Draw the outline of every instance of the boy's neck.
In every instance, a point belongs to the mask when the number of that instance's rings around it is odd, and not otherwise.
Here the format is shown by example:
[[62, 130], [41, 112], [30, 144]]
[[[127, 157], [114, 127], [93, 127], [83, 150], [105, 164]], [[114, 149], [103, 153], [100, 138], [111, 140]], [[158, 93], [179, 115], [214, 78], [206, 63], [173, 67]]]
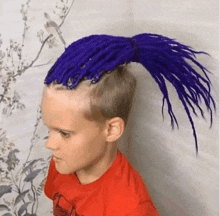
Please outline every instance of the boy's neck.
[[[118, 151], [116, 144], [112, 144], [112, 146], [108, 150], [104, 156], [94, 165], [90, 166], [92, 167], [88, 169], [90, 170], [81, 170], [76, 172], [75, 174], [78, 178], [81, 184], [88, 184], [93, 182], [100, 178], [111, 166], [115, 160], [117, 155], [117, 149]], [[109, 148], [111, 144], [108, 144], [109, 146]]]

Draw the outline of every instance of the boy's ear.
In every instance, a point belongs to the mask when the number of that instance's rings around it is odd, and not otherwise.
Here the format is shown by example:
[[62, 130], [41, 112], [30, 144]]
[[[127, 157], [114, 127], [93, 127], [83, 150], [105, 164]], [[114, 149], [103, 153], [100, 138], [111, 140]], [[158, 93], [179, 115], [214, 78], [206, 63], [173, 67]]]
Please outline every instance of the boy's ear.
[[119, 139], [123, 133], [124, 131], [124, 122], [122, 118], [119, 117], [115, 117], [107, 121], [107, 134], [106, 141], [109, 142], [113, 142]]

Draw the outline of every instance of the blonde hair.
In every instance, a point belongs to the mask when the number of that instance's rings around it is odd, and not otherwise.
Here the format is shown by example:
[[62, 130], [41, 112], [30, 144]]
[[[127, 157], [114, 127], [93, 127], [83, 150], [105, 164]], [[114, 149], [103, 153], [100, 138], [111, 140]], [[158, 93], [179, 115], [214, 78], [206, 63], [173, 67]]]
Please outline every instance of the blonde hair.
[[[88, 83], [91, 88], [89, 93], [88, 91], [88, 95], [90, 99], [90, 110], [85, 110], [84, 113], [85, 118], [91, 121], [95, 121], [98, 123], [103, 123], [106, 119], [110, 119], [114, 117], [120, 117], [124, 122], [125, 126], [126, 126], [128, 118], [132, 105], [134, 95], [136, 88], [136, 79], [132, 73], [128, 69], [127, 65], [119, 65], [114, 71], [105, 73], [98, 82], [94, 84], [90, 84], [90, 80], [84, 80], [80, 83]], [[51, 86], [55, 88], [55, 90], [67, 90], [72, 91], [77, 90], [78, 86], [74, 89], [69, 89], [61, 84], [57, 84], [56, 82], [52, 82], [48, 87]]]

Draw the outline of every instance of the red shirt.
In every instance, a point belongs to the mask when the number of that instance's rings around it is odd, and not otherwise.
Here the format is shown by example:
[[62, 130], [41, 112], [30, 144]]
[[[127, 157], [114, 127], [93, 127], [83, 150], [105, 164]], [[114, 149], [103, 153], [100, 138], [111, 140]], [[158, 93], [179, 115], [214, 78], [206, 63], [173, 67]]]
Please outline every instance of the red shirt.
[[157, 216], [159, 215], [154, 205], [142, 178], [129, 162], [127, 158], [118, 149], [117, 155], [115, 160], [109, 168], [100, 178], [93, 182], [88, 184], [82, 185], [75, 174], [76, 173], [63, 175], [56, 170], [54, 161], [51, 159], [50, 165], [44, 191], [47, 197], [53, 200], [54, 215], [57, 216]]

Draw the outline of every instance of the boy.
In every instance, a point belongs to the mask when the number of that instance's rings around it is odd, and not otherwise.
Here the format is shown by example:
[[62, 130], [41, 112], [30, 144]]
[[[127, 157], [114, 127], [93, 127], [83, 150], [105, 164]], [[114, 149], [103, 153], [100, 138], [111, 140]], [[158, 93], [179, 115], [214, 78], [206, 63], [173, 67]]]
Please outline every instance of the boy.
[[[145, 66], [158, 84], [167, 103], [172, 125], [177, 122], [170, 104], [163, 76], [169, 80], [176, 89], [190, 120], [194, 132], [195, 128], [187, 105], [193, 108], [192, 102], [199, 108], [198, 97], [203, 97], [207, 107], [211, 112], [211, 103], [215, 105], [210, 93], [209, 81], [202, 77], [190, 66], [185, 62], [184, 58], [190, 59], [206, 74], [205, 68], [191, 57], [196, 52], [185, 46], [162, 36], [150, 34], [141, 34], [130, 38], [101, 35], [94, 35], [80, 39], [69, 46], [49, 71], [45, 80], [46, 86], [44, 90], [41, 105], [43, 122], [48, 127], [50, 135], [46, 143], [46, 147], [52, 150], [53, 157], [51, 161], [45, 186], [45, 195], [53, 200], [54, 215], [109, 216], [135, 216], [158, 215], [158, 214], [142, 178], [116, 146], [116, 142], [124, 132], [136, 87], [136, 78], [127, 70], [127, 64], [131, 62], [139, 62]], [[184, 90], [183, 85], [188, 89], [189, 93]], [[197, 147], [196, 133], [194, 135]], [[205, 81], [206, 87], [200, 80]]]

